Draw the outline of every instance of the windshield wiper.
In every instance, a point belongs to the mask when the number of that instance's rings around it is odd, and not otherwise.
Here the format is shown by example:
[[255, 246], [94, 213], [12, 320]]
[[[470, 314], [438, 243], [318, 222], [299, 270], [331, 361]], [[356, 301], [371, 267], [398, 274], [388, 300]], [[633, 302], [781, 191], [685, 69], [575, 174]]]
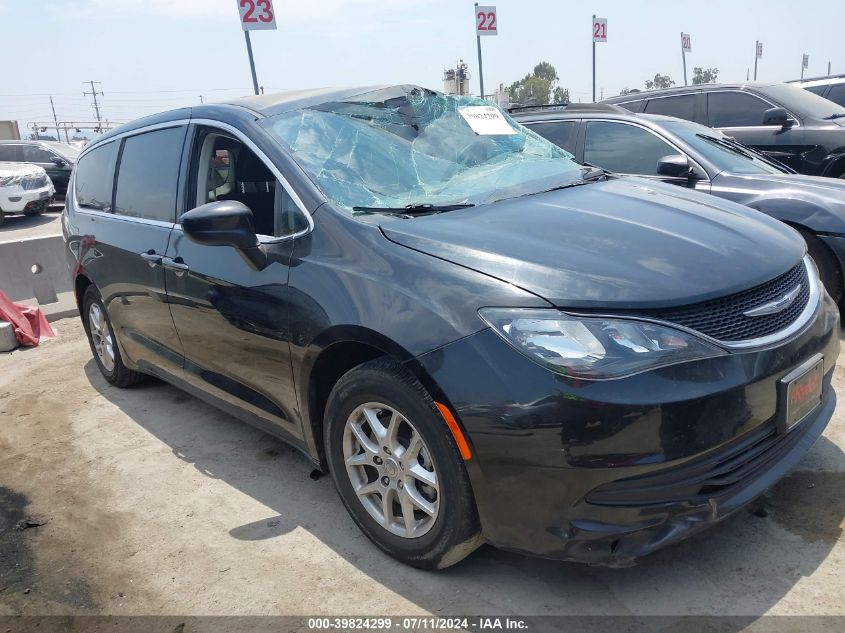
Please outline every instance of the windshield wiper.
[[744, 157], [752, 159], [758, 157], [753, 154], [744, 146], [735, 141], [730, 141], [720, 138], [701, 134], [697, 134], [696, 136], [710, 142], [720, 146]]
[[403, 207], [377, 207], [357, 206], [353, 207], [353, 211], [361, 213], [379, 213], [409, 217], [446, 212], [476, 206], [472, 203], [444, 205], [435, 205], [434, 204], [410, 204]]
[[845, 113], [838, 113], [825, 117], [825, 120], [832, 120], [845, 117]]

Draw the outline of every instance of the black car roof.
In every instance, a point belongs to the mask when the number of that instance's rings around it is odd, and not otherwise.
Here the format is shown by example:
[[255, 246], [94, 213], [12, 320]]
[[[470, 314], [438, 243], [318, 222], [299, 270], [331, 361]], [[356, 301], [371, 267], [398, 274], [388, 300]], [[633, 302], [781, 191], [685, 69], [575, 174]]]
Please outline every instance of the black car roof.
[[652, 96], [659, 96], [682, 93], [719, 90], [728, 89], [764, 88], [778, 84], [782, 82], [744, 82], [740, 83], [701, 84], [686, 86], [677, 86], [670, 88], [662, 89], [646, 90], [608, 98], [600, 102], [610, 104], [646, 99]]

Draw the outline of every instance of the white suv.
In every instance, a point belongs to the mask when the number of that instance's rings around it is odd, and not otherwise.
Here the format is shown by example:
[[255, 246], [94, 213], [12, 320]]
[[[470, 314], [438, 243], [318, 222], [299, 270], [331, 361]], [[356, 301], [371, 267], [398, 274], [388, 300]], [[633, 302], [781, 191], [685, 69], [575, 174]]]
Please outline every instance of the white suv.
[[807, 90], [845, 107], [845, 75], [834, 76], [801, 80], [796, 80], [791, 82]]
[[3, 224], [5, 214], [22, 212], [26, 215], [34, 215], [39, 214], [46, 210], [52, 202], [55, 191], [53, 184], [43, 168], [35, 165], [20, 163], [0, 163], [0, 225]]

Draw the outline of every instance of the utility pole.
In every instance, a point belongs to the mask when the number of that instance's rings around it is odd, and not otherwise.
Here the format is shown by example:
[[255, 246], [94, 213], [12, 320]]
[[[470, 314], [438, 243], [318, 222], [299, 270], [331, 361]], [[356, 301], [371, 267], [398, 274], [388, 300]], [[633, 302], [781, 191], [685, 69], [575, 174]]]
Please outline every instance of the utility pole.
[[[60, 141], [61, 134], [52, 97], [50, 95], [50, 102], [56, 128], [57, 133], [56, 138], [57, 141]], [[67, 133], [65, 129], [66, 143], [68, 140]]]
[[97, 99], [97, 96], [104, 96], [104, 92], [98, 92], [95, 88], [94, 84], [101, 84], [101, 82], [96, 82], [92, 80], [82, 83], [90, 83], [91, 87], [91, 93], [83, 92], [83, 96], [93, 96], [93, 100], [96, 116], [98, 123], [98, 132], [102, 133], [101, 116]]
[[201, 104], [204, 104], [203, 97], [203, 95], [199, 95], [199, 97]]
[[829, 60], [828, 64], [828, 68], [827, 75], [830, 76], [831, 74], [831, 63]]
[[[480, 37], [477, 32], [477, 48], [478, 62], [479, 72], [480, 92], [480, 96], [483, 100], [484, 96], [483, 71], [482, 66], [482, 54], [480, 41]], [[478, 3], [474, 3], [475, 9], [477, 15]]]
[[[596, 90], [596, 44], [595, 37], [593, 37], [592, 46], [592, 100], [595, 104]], [[592, 17], [593, 21], [594, 26], [596, 16], [594, 13]]]
[[762, 46], [760, 42], [756, 40], [755, 45], [755, 54], [754, 77], [754, 81], [757, 81], [757, 74], [758, 60], [762, 55]]

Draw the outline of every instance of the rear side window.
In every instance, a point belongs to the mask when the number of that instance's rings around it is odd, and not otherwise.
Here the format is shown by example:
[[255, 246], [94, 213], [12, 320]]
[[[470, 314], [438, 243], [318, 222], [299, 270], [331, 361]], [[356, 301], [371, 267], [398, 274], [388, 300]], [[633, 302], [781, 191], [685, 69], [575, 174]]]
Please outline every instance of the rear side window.
[[555, 122], [541, 122], [529, 124], [527, 127], [563, 149], [573, 154], [575, 153], [575, 146], [576, 142], [578, 125], [579, 121], [559, 121]]
[[827, 86], [825, 85], [815, 85], [817, 86], [805, 87], [805, 89], [817, 95], [822, 96]]
[[15, 162], [20, 161], [18, 149], [20, 147], [16, 145], [4, 145], [0, 144], [0, 161], [4, 161]]
[[175, 222], [176, 198], [182, 150], [187, 128], [183, 126], [142, 133], [125, 139], [119, 166], [115, 196], [115, 213], [127, 216], [167, 222]]
[[753, 95], [742, 92], [713, 92], [708, 94], [708, 120], [711, 127], [734, 127], [761, 126], [764, 112], [772, 107], [769, 103]]
[[682, 95], [653, 99], [649, 100], [644, 110], [646, 113], [671, 116], [692, 121], [694, 120], [696, 95], [692, 94]]
[[78, 206], [103, 211], [111, 211], [114, 172], [118, 153], [119, 142], [110, 142], [86, 153], [76, 163], [74, 180], [76, 202]]
[[662, 157], [678, 154], [678, 151], [651, 132], [636, 126], [620, 123], [599, 121], [587, 123], [584, 162], [623, 174], [657, 175], [657, 162]]
[[840, 83], [832, 86], [826, 98], [841, 106], [845, 107], [845, 83]]

